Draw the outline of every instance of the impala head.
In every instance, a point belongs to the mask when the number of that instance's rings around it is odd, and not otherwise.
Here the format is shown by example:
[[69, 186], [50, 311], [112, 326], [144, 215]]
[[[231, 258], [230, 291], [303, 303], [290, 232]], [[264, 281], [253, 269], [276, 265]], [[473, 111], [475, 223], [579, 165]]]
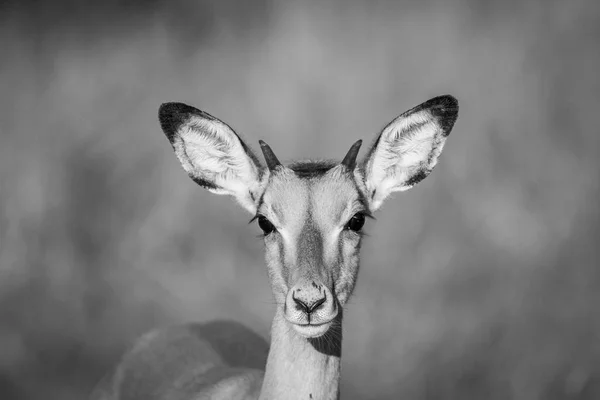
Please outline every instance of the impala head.
[[161, 125], [183, 167], [196, 183], [214, 193], [231, 195], [254, 216], [263, 232], [266, 249], [266, 261], [275, 299], [285, 318], [299, 334], [308, 338], [321, 336], [329, 330], [353, 291], [358, 271], [362, 226], [392, 192], [407, 190], [427, 176], [433, 169], [457, 117], [458, 103], [452, 96], [441, 96], [430, 100], [400, 115], [384, 128], [362, 162], [356, 163], [361, 141], [354, 143], [341, 162], [299, 162], [286, 166], [281, 163], [268, 145], [261, 140], [260, 144], [266, 163], [264, 168], [250, 149], [228, 125], [207, 113], [182, 103], [165, 103], [160, 107], [159, 116]]

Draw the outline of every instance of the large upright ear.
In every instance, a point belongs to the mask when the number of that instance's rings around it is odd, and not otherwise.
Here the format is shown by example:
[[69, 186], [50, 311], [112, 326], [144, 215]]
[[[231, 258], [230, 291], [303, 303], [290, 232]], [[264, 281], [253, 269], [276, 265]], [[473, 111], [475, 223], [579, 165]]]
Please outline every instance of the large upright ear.
[[402, 114], [386, 126], [380, 134], [363, 162], [364, 175], [370, 207], [373, 211], [379, 208], [383, 202], [392, 192], [407, 190], [428, 176], [437, 163], [446, 140], [458, 116], [458, 101], [449, 95], [434, 98]]
[[201, 186], [216, 194], [228, 194], [234, 196], [241, 205], [252, 213], [256, 213], [256, 204], [261, 192], [261, 184], [262, 168], [257, 158], [233, 130], [228, 125], [207, 113], [182, 103], [165, 103], [159, 107], [159, 119], [162, 129], [169, 140], [184, 169], [193, 180]]

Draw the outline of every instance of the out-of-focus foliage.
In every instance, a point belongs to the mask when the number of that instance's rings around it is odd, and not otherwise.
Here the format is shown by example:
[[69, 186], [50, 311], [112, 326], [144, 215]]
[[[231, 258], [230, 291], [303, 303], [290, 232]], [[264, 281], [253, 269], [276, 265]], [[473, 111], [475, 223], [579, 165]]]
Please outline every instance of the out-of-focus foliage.
[[346, 310], [342, 389], [344, 399], [600, 399], [600, 275], [598, 241], [600, 52], [600, 3], [592, 1], [313, 1], [217, 1], [89, 2], [65, 1], [3, 2], [0, 8], [0, 365], [0, 399], [81, 399], [135, 337], [152, 326], [223, 317], [239, 320], [267, 337], [273, 310], [257, 227], [245, 223], [249, 217], [230, 200], [201, 191], [183, 172], [158, 126], [156, 115], [160, 102], [183, 100], [228, 121], [253, 145], [259, 137], [269, 142], [281, 158], [340, 158], [357, 138], [369, 139], [399, 113], [438, 94], [451, 93], [461, 101], [460, 116], [435, 172], [419, 186], [387, 202], [378, 221], [369, 223], [357, 293]]

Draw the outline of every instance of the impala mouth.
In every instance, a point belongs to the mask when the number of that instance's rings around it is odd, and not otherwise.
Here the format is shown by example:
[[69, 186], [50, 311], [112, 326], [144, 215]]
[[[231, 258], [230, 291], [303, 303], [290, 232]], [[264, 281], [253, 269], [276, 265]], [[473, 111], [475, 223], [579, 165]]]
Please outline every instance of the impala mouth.
[[315, 338], [319, 337], [323, 335], [328, 331], [332, 324], [332, 320], [327, 322], [318, 324], [292, 324], [292, 326], [297, 333], [306, 338]]

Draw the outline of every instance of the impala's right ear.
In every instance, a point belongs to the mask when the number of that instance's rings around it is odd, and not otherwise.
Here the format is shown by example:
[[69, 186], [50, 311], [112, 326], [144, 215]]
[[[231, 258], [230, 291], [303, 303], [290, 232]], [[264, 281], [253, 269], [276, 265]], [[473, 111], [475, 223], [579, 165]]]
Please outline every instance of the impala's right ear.
[[207, 113], [182, 103], [163, 103], [159, 109], [159, 119], [162, 129], [169, 140], [184, 169], [193, 180], [201, 186], [216, 194], [228, 194], [234, 196], [241, 205], [252, 213], [256, 213], [256, 205], [262, 190], [261, 178], [263, 174], [261, 165], [256, 157], [233, 130], [228, 125]]

